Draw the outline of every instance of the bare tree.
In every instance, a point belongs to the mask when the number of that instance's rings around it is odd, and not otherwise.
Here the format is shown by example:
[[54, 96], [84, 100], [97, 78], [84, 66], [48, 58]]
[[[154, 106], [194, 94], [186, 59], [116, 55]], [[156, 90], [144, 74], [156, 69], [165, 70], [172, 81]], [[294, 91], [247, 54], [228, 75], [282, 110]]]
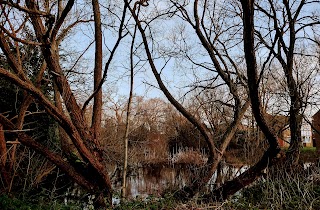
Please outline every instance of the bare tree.
[[[151, 69], [161, 90], [173, 106], [197, 128], [205, 140], [209, 151], [209, 156], [205, 167], [200, 170], [200, 175], [191, 185], [184, 188], [182, 196], [186, 198], [190, 198], [197, 192], [204, 187], [211, 178], [218, 166], [228, 145], [235, 133], [240, 123], [243, 116], [249, 105], [249, 102], [244, 98], [240, 97], [237, 88], [239, 86], [236, 81], [240, 81], [240, 86], [245, 84], [245, 80], [239, 71], [239, 69], [229, 55], [224, 55], [220, 54], [216, 47], [210, 41], [215, 34], [211, 34], [203, 24], [203, 21], [204, 15], [208, 8], [203, 6], [203, 12], [199, 12], [198, 7], [198, 1], [195, 1], [193, 6], [194, 20], [191, 20], [187, 11], [184, 7], [187, 6], [176, 2], [172, 2], [172, 7], [165, 11], [155, 12], [158, 17], [174, 14], [180, 12], [182, 19], [191, 25], [209, 58], [212, 63], [211, 67], [199, 64], [198, 67], [208, 69], [213, 72], [214, 77], [219, 77], [223, 81], [222, 85], [226, 85], [232, 96], [233, 103], [231, 105], [234, 110], [234, 116], [225, 133], [220, 139], [221, 145], [216, 145], [214, 138], [201, 119], [198, 118], [192, 114], [177, 100], [176, 100], [163, 81], [161, 77], [161, 72], [157, 67], [154, 61], [154, 52], [150, 47], [155, 41], [151, 39], [152, 35], [147, 35], [147, 31], [152, 31], [151, 23], [157, 17], [151, 17], [149, 22], [145, 18], [142, 22], [139, 18], [139, 12], [142, 6], [146, 7], [148, 11], [148, 1], [138, 1], [130, 8], [131, 13], [135, 20], [141, 35], [147, 58]], [[220, 35], [216, 34], [216, 38], [218, 39]], [[239, 72], [239, 77], [238, 74], [234, 74], [235, 72]], [[203, 17], [199, 17], [200, 13]], [[170, 10], [174, 7], [173, 11]]]
[[[130, 122], [131, 104], [134, 100], [132, 92], [134, 70], [133, 55], [147, 64], [142, 68], [151, 70], [159, 88], [173, 106], [198, 130], [205, 142], [208, 149], [208, 159], [204, 166], [199, 169], [199, 176], [192, 183], [181, 190], [180, 196], [188, 199], [204, 188], [218, 168], [231, 141], [234, 137], [250, 104], [253, 115], [269, 146], [260, 159], [244, 173], [209, 193], [208, 199], [224, 199], [258, 179], [266, 168], [278, 162], [277, 155], [280, 150], [276, 135], [268, 123], [265, 104], [262, 98], [264, 77], [274, 68], [284, 70], [279, 75], [285, 77], [284, 90], [288, 89], [290, 125], [292, 140], [287, 156], [289, 165], [297, 163], [301, 141], [301, 116], [307, 100], [302, 89], [310, 80], [311, 75], [303, 75], [300, 68], [304, 59], [314, 57], [302, 45], [317, 44], [319, 17], [318, 13], [310, 14], [311, 5], [319, 5], [319, 1], [284, 1], [280, 3], [270, 0], [257, 2], [253, 0], [229, 1], [224, 2], [203, 0], [185, 1], [170, 0], [163, 2], [148, 0], [118, 2], [111, 6], [122, 8], [116, 12], [108, 6], [101, 8], [98, 0], [92, 0], [91, 5], [84, 9], [88, 14], [78, 16], [72, 12], [76, 4], [74, 0], [68, 0], [64, 6], [62, 1], [40, 1], [30, 0], [14, 2], [10, 0], [0, 2], [0, 40], [1, 56], [0, 75], [5, 81], [18, 87], [18, 92], [22, 94], [21, 105], [17, 108], [17, 116], [9, 117], [0, 113], [0, 126], [15, 133], [6, 139], [0, 137], [1, 153], [1, 166], [8, 164], [7, 141], [19, 142], [43, 155], [66, 173], [76, 182], [97, 196], [96, 205], [105, 206], [104, 197], [111, 203], [112, 190], [110, 178], [105, 166], [107, 156], [105, 148], [106, 143], [101, 141], [102, 87], [121, 41], [128, 33], [132, 34], [131, 39], [130, 59], [131, 87], [128, 104], [124, 146], [128, 145]], [[79, 100], [70, 74], [79, 73], [76, 69], [81, 60], [82, 54], [70, 64], [71, 68], [66, 70], [62, 60], [62, 49], [63, 41], [74, 28], [83, 23], [88, 24], [93, 28], [94, 34], [91, 42], [84, 51], [90, 48], [91, 44], [95, 43], [93, 72], [88, 78], [93, 79], [93, 89], [83, 103]], [[56, 153], [34, 139], [23, 130], [28, 109], [32, 103], [40, 104], [44, 111], [59, 124], [59, 134], [64, 156]], [[166, 80], [166, 76], [182, 70], [184, 76], [192, 78], [192, 82], [180, 89], [185, 98], [190, 92], [197, 101], [197, 106], [187, 106]], [[110, 30], [115, 30], [114, 44], [109, 50], [103, 70], [103, 9], [115, 20]], [[161, 130], [160, 122], [163, 118], [160, 105], [165, 103], [157, 98], [146, 102], [152, 108], [157, 107], [152, 114], [142, 113], [139, 117], [156, 130]], [[125, 109], [120, 106], [114, 108], [116, 115], [115, 127], [123, 126]], [[220, 116], [224, 118], [224, 130], [214, 120], [214, 111], [220, 108], [224, 110]], [[27, 63], [29, 50], [33, 50], [37, 58], [37, 65]], [[7, 183], [12, 178], [1, 168], [1, 174]], [[17, 149], [12, 149], [9, 159], [14, 161]], [[93, 109], [91, 113], [87, 110], [93, 98]], [[107, 131], [115, 134], [117, 140], [120, 133], [110, 129]], [[126, 176], [125, 163], [123, 178], [124, 190]], [[51, 88], [48, 92], [43, 89], [47, 86]]]
[[130, 88], [128, 102], [127, 104], [126, 117], [125, 131], [124, 138], [124, 154], [123, 173], [122, 186], [121, 193], [121, 197], [124, 198], [126, 197], [126, 185], [127, 187], [126, 181], [127, 177], [128, 159], [128, 148], [129, 136], [130, 124], [131, 108], [133, 96], [134, 80], [134, 61], [133, 56], [134, 58], [134, 51], [133, 53], [136, 34], [136, 27], [135, 27], [133, 35], [132, 40], [130, 51]]
[[[269, 144], [269, 147], [260, 160], [252, 167], [235, 179], [226, 183], [220, 190], [224, 197], [229, 194], [233, 193], [257, 179], [265, 168], [278, 162], [277, 155], [280, 150], [277, 139], [275, 134], [267, 123], [263, 114], [264, 111], [261, 102], [261, 97], [259, 91], [259, 81], [261, 77], [261, 71], [259, 75], [258, 70], [255, 40], [255, 17], [254, 0], [243, 0], [241, 3], [243, 23], [243, 40], [247, 72], [249, 93], [251, 102], [252, 112], [259, 127], [264, 134]], [[290, 128], [294, 130], [290, 132], [297, 132], [299, 126], [297, 122], [298, 118], [296, 113], [291, 113], [290, 118], [290, 126], [295, 126]], [[287, 83], [294, 83], [293, 78], [288, 78], [292, 72], [292, 70], [286, 72]], [[290, 94], [292, 102], [298, 103], [294, 99], [301, 100], [294, 97], [294, 94]], [[289, 88], [296, 88], [290, 93], [297, 91], [297, 87], [292, 87]], [[292, 157], [296, 159], [297, 152]], [[294, 108], [290, 105], [290, 112]], [[294, 135], [301, 135], [301, 133], [299, 132]], [[266, 60], [270, 59], [268, 56]], [[291, 164], [295, 162], [290, 161]], [[291, 46], [292, 49], [295, 46]], [[291, 54], [287, 54], [288, 57]]]
[[[258, 20], [255, 11], [261, 9], [254, 1], [243, 1], [239, 2], [231, 1], [223, 5], [216, 1], [201, 1], [195, 0], [192, 4], [187, 1], [169, 1], [166, 7], [151, 1], [138, 1], [133, 4], [130, 10], [140, 32], [148, 62], [160, 88], [168, 99], [176, 108], [181, 113], [198, 129], [206, 141], [209, 151], [209, 155], [205, 170], [200, 173], [200, 177], [189, 186], [184, 189], [187, 197], [191, 196], [208, 182], [218, 165], [246, 110], [248, 105], [246, 101], [246, 89], [250, 100], [253, 114], [258, 125], [268, 142], [269, 147], [255, 165], [235, 179], [227, 182], [222, 186], [211, 193], [211, 198], [226, 198], [260, 177], [264, 169], [277, 161], [276, 157], [280, 149], [276, 135], [266, 121], [265, 116], [265, 108], [261, 102], [260, 87], [262, 77], [271, 60], [277, 58], [284, 71], [290, 97], [290, 127], [293, 138], [288, 154], [292, 158], [292, 163], [296, 162], [298, 156], [297, 149], [301, 138], [299, 139], [301, 123], [300, 117], [301, 105], [301, 96], [293, 74], [293, 61], [295, 41], [294, 29], [301, 7], [307, 2], [303, 1], [295, 9], [290, 7], [288, 2], [284, 2], [285, 7], [283, 11], [286, 15], [279, 15], [287, 21], [280, 21], [278, 16], [274, 14], [269, 14], [272, 9], [268, 10], [268, 18], [275, 22], [274, 25], [283, 22], [283, 28], [277, 26], [278, 30], [284, 30], [272, 34], [276, 37], [270, 46], [265, 48], [269, 53], [264, 57], [256, 54], [261, 52], [259, 46], [255, 41], [256, 38], [265, 38], [259, 34]], [[156, 64], [155, 59], [167, 55], [179, 58], [184, 57], [188, 64], [198, 73], [200, 68], [207, 70], [206, 79], [201, 79], [193, 85], [194, 89], [216, 89], [221, 86], [226, 86], [232, 98], [232, 103], [225, 102], [221, 104], [233, 107], [234, 116], [221, 140], [221, 145], [216, 144], [214, 138], [201, 119], [190, 113], [174, 96], [163, 80], [162, 73], [166, 68], [166, 64], [160, 67]], [[175, 28], [179, 34], [171, 35], [175, 41], [172, 48], [164, 46], [157, 55], [156, 49], [161, 43], [156, 38], [154, 22], [168, 20], [179, 22], [179, 27]], [[286, 55], [286, 61], [279, 60], [274, 46], [280, 39], [278, 53]], [[288, 27], [289, 35], [288, 42], [282, 41], [280, 37], [285, 31], [284, 27]], [[318, 21], [314, 19], [311, 24], [302, 26], [301, 31], [307, 27], [316, 25]], [[277, 3], [269, 1], [270, 9]], [[262, 59], [261, 65], [257, 65], [257, 58]], [[202, 56], [202, 60], [196, 57], [198, 52]], [[202, 50], [195, 50], [195, 54], [190, 54], [194, 48]], [[184, 34], [183, 29], [189, 34], [190, 38]], [[192, 42], [196, 37], [199, 43]], [[240, 89], [245, 90], [239, 94]], [[311, 18], [306, 14], [305, 18]], [[271, 36], [268, 32], [266, 37]], [[304, 20], [304, 16], [299, 19]]]
[[[288, 95], [290, 99], [290, 108], [289, 108], [291, 140], [287, 155], [288, 163], [298, 164], [300, 149], [302, 145], [301, 134], [302, 117], [305, 104], [303, 98], [308, 96], [307, 89], [301, 88], [309, 81], [311, 74], [309, 70], [308, 76], [302, 76], [305, 74], [299, 65], [299, 60], [306, 58], [311, 59], [315, 61], [316, 56], [312, 50], [308, 50], [303, 46], [311, 46], [317, 43], [315, 35], [319, 28], [320, 20], [318, 11], [314, 11], [313, 7], [319, 9], [319, 1], [307, 1], [303, 0], [294, 2], [286, 1], [281, 2], [271, 1], [263, 1], [254, 3], [257, 10], [257, 15], [260, 19], [256, 24], [254, 29], [256, 35], [261, 43], [268, 51], [268, 58], [264, 61], [261, 72], [265, 71], [265, 68], [276, 61], [281, 65], [288, 90]], [[268, 23], [266, 28], [266, 23]]]
[[[42, 154], [69, 175], [73, 180], [92, 193], [96, 195], [96, 205], [105, 205], [104, 196], [111, 205], [112, 189], [110, 179], [103, 162], [105, 156], [103, 148], [99, 145], [99, 136], [101, 124], [102, 94], [101, 86], [105, 80], [107, 71], [123, 35], [126, 7], [122, 7], [123, 11], [119, 19], [118, 34], [116, 42], [111, 50], [103, 73], [102, 69], [102, 39], [101, 18], [98, 1], [92, 0], [92, 8], [93, 20], [80, 18], [71, 23], [67, 21], [75, 4], [73, 0], [68, 1], [64, 7], [59, 0], [58, 5], [53, 1], [41, 2], [30, 0], [23, 2], [1, 1], [0, 46], [8, 64], [8, 68], [2, 65], [0, 69], [0, 75], [9, 82], [18, 86], [25, 94], [23, 101], [24, 106], [20, 106], [18, 121], [14, 122], [1, 114], [0, 121], [6, 130], [21, 130], [25, 114], [30, 103], [34, 101], [42, 105], [47, 113], [59, 124], [67, 136], [60, 140], [69, 142], [64, 142], [66, 153], [77, 150], [83, 164], [77, 164], [75, 159], [70, 158], [66, 160], [59, 154], [54, 153], [44, 146], [38, 143], [22, 131], [17, 133], [18, 141]], [[79, 103], [63, 68], [60, 58], [60, 43], [74, 27], [81, 23], [94, 22], [95, 36], [95, 63], [93, 76], [94, 80], [94, 91], [82, 108]], [[24, 47], [30, 47], [39, 48], [39, 56], [42, 62], [42, 68], [31, 71], [23, 65]], [[55, 89], [55, 104], [42, 90], [42, 82], [47, 80]], [[92, 98], [94, 98], [94, 109], [92, 113], [92, 126], [88, 125], [84, 110]], [[43, 77], [46, 71], [47, 78]], [[36, 80], [30, 79], [36, 76]], [[58, 11], [56, 16], [54, 11]]]

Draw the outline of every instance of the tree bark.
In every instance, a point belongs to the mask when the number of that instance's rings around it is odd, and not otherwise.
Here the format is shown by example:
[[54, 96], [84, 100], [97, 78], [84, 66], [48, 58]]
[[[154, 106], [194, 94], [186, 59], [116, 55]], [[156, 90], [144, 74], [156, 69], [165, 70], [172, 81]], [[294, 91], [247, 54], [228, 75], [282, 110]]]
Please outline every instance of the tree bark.
[[5, 140], [3, 127], [1, 123], [0, 124], [0, 161], [3, 166], [6, 165], [7, 155], [6, 141]]
[[92, 119], [92, 123], [91, 127], [93, 131], [93, 139], [94, 143], [100, 146], [99, 138], [100, 134], [101, 127], [102, 105], [102, 88], [99, 88], [99, 83], [101, 82], [102, 78], [102, 64], [103, 60], [102, 49], [102, 39], [101, 18], [99, 2], [98, 0], [92, 0], [94, 18], [95, 32], [95, 56], [94, 77], [94, 91], [98, 89], [100, 90], [95, 94], [94, 99]]
[[[253, 114], [258, 125], [264, 134], [268, 141], [271, 149], [276, 153], [279, 151], [279, 147], [276, 135], [274, 134], [268, 126], [263, 115], [263, 109], [261, 105], [261, 101], [259, 91], [259, 86], [257, 68], [255, 53], [254, 40], [254, 0], [241, 0], [242, 7], [243, 11], [243, 21], [244, 27], [243, 31], [244, 41], [244, 47], [245, 57], [247, 68], [247, 73], [249, 93]], [[271, 150], [269, 154], [274, 154]]]
[[289, 112], [290, 114], [290, 123], [289, 128], [290, 126], [291, 140], [290, 145], [286, 154], [287, 160], [287, 165], [289, 168], [293, 165], [298, 165], [299, 158], [300, 154], [300, 150], [302, 146], [301, 130], [302, 122], [301, 109], [302, 105], [301, 98], [297, 84], [293, 76], [294, 60], [294, 52], [296, 40], [295, 22], [300, 12], [303, 5], [304, 5], [304, 1], [301, 1], [300, 5], [298, 8], [294, 17], [292, 16], [289, 2], [286, 0], [284, 0], [283, 3], [285, 7], [285, 10], [287, 14], [289, 23], [289, 31], [290, 35], [288, 51], [286, 52], [287, 64], [283, 66], [287, 82], [288, 90], [289, 88], [290, 102], [291, 104]]

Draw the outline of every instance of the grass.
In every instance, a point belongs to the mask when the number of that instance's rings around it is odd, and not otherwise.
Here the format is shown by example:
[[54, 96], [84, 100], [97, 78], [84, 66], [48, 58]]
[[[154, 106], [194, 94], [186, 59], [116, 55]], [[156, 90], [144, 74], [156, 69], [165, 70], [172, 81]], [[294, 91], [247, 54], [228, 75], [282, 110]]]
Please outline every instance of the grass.
[[[42, 209], [51, 210], [69, 210], [94, 209], [92, 205], [91, 208], [83, 208], [78, 205], [69, 205], [71, 204], [66, 205], [60, 201], [53, 202], [49, 202], [45, 203], [40, 200], [34, 203], [29, 200], [24, 200], [12, 197], [5, 195], [0, 195], [0, 209], [3, 210], [44, 210]], [[163, 197], [164, 198], [159, 198], [152, 195], [148, 196], [146, 199], [138, 198], [134, 200], [126, 201], [120, 204], [113, 207], [112, 209], [119, 210], [149, 210], [172, 209], [177, 209], [177, 204], [174, 200], [172, 195], [168, 194]]]
[[24, 200], [13, 197], [11, 197], [7, 195], [0, 195], [0, 209], [3, 210], [44, 210], [42, 209], [51, 210], [78, 210], [83, 209], [77, 206], [69, 205], [64, 205], [63, 203], [59, 202], [46, 202], [39, 198], [40, 199], [34, 202], [30, 200]]
[[319, 158], [319, 154], [317, 152], [315, 147], [303, 147], [301, 150], [300, 159], [301, 157], [301, 159], [304, 163], [309, 162], [313, 162], [313, 163], [317, 162], [318, 158]]
[[316, 152], [316, 147], [304, 147], [301, 149], [301, 153], [308, 152]]
[[[299, 151], [301, 152], [300, 155], [300, 161], [301, 159], [303, 163], [307, 163], [311, 162], [312, 163], [316, 163], [319, 159], [319, 155], [316, 150], [316, 147], [304, 147]], [[283, 148], [284, 151], [287, 151], [288, 148]]]

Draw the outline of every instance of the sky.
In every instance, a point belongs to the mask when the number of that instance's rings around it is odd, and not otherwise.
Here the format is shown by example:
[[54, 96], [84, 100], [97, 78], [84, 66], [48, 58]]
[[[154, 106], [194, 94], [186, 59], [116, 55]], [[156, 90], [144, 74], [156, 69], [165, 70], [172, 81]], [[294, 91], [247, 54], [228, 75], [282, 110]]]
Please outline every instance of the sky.
[[[128, 68], [129, 64], [129, 53], [131, 38], [129, 36], [123, 39], [117, 51], [111, 66], [108, 72], [108, 78], [104, 85], [105, 91], [110, 91], [114, 93], [115, 97], [119, 96], [128, 95], [129, 91], [129, 72]], [[75, 54], [80, 54], [87, 49], [81, 63], [89, 72], [92, 71], [94, 63], [93, 61], [94, 57], [94, 43], [88, 50], [87, 47], [93, 40], [93, 34], [92, 25], [86, 24], [76, 28], [72, 37], [67, 38], [64, 42], [62, 46], [67, 48], [66, 51], [79, 51]], [[140, 50], [140, 55], [144, 60], [139, 63], [139, 67], [135, 70], [134, 83], [134, 94], [145, 96], [148, 98], [158, 97], [165, 98], [161, 91], [156, 87], [158, 86], [154, 77], [145, 58], [145, 52]], [[172, 89], [175, 95], [179, 97], [179, 89], [190, 83], [193, 80], [192, 75], [184, 70], [178, 69], [177, 61], [175, 59], [171, 59], [166, 65], [166, 66], [162, 71], [161, 75], [168, 87]], [[111, 49], [115, 44], [117, 37], [117, 32], [111, 31], [108, 27], [103, 30], [104, 36], [104, 51], [105, 55], [104, 64], [109, 56], [108, 49]], [[161, 69], [165, 61], [161, 59], [156, 59], [155, 64]], [[88, 78], [86, 86], [93, 87]], [[169, 34], [161, 34], [158, 38], [165, 37]], [[138, 45], [142, 39], [137, 38], [137, 43]], [[163, 27], [169, 27], [165, 21]], [[73, 60], [71, 60], [69, 66], [73, 66]], [[136, 62], [139, 58], [135, 57], [134, 59]], [[145, 66], [141, 67], [142, 63]]]
[[[186, 46], [193, 56], [200, 62], [211, 62], [201, 49], [200, 51], [196, 46], [200, 43], [195, 35], [193, 29], [188, 26], [182, 25], [178, 18], [174, 18], [157, 21], [151, 25], [152, 29], [156, 31], [153, 38], [157, 40], [157, 45], [153, 45], [159, 49], [168, 49], [175, 52], [174, 45], [170, 47], [170, 44], [179, 43], [179, 36], [184, 36], [188, 42]], [[176, 58], [172, 58], [161, 72], [161, 76], [173, 94], [177, 99], [181, 99], [190, 88], [184, 88], [196, 81], [195, 75], [200, 78], [205, 79], [214, 75], [200, 68], [194, 69], [194, 65], [181, 59]], [[129, 62], [130, 35], [121, 42], [111, 66], [108, 72], [108, 77], [103, 87], [106, 93], [113, 95], [114, 100], [116, 100], [129, 95], [129, 72], [128, 70]], [[150, 98], [159, 97], [165, 99], [163, 93], [157, 88], [158, 86], [146, 60], [145, 52], [140, 48], [139, 56], [143, 60], [139, 64], [140, 68], [135, 69], [134, 94]], [[73, 36], [65, 40], [63, 47], [66, 47], [66, 51], [70, 50], [77, 51], [79, 55], [92, 42], [93, 32], [92, 25], [86, 24], [75, 29]], [[108, 25], [104, 29], [104, 42], [105, 62], [108, 57], [108, 53], [107, 49], [111, 49], [114, 45], [117, 37], [117, 30], [112, 28], [112, 25], [117, 25], [117, 19], [112, 19], [109, 12], [109, 16], [104, 16], [103, 21]], [[94, 44], [92, 44], [83, 57], [80, 68], [87, 72], [92, 72], [93, 68], [94, 50]], [[84, 81], [85, 89], [92, 89], [92, 80], [90, 76]], [[154, 64], [161, 70], [165, 62], [163, 59], [156, 59]], [[235, 55], [243, 53], [241, 47], [231, 52]], [[157, 9], [162, 9], [165, 7], [164, 3], [158, 3]], [[311, 113], [318, 108], [311, 108], [307, 111]], [[117, 12], [116, 6], [113, 6], [113, 12]], [[140, 43], [141, 39], [137, 38], [136, 44]], [[169, 40], [173, 40], [176, 42], [168, 42]], [[139, 58], [134, 57], [136, 62]], [[180, 28], [183, 33], [179, 33]], [[112, 1], [106, 1], [111, 4]], [[70, 64], [74, 63], [71, 60]]]

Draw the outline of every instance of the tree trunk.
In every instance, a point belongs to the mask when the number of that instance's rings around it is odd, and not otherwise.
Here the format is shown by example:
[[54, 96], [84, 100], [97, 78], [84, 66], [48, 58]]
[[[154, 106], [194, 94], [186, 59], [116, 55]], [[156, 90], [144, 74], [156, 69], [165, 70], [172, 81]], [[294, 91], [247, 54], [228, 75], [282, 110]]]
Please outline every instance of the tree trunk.
[[128, 151], [129, 131], [130, 125], [131, 107], [133, 95], [134, 75], [134, 70], [133, 51], [137, 28], [135, 25], [134, 33], [132, 39], [130, 51], [130, 89], [128, 102], [127, 106], [126, 121], [125, 129], [124, 144], [124, 154], [123, 173], [122, 183], [121, 196], [122, 198], [126, 198], [126, 180], [127, 176], [128, 156]]
[[94, 143], [100, 146], [99, 138], [100, 136], [101, 125], [102, 107], [102, 88], [99, 88], [99, 83], [101, 82], [102, 78], [102, 64], [103, 60], [102, 49], [102, 39], [101, 18], [99, 2], [98, 0], [92, 0], [93, 10], [94, 15], [95, 35], [95, 56], [94, 77], [94, 91], [98, 89], [100, 90], [95, 94], [92, 115], [92, 123], [91, 127], [93, 131], [93, 139]]
[[278, 153], [278, 151], [274, 149], [269, 147], [269, 149], [265, 152], [263, 156], [259, 161], [258, 163], [251, 167], [246, 171], [232, 180], [226, 182], [219, 188], [212, 191], [209, 195], [205, 196], [205, 200], [206, 202], [217, 201], [222, 201], [227, 199], [234, 194], [245, 187], [251, 184], [264, 174], [264, 170], [270, 165], [276, 163], [274, 162], [270, 162]]
[[[289, 2], [284, 1], [286, 11], [288, 15], [290, 36], [288, 52], [286, 53], [287, 63], [285, 66], [283, 63], [284, 74], [285, 72], [290, 98], [290, 103], [291, 103], [289, 112], [290, 114], [290, 126], [291, 140], [290, 145], [286, 154], [287, 159], [286, 161], [289, 168], [293, 165], [298, 165], [300, 153], [300, 150], [302, 146], [301, 130], [302, 122], [301, 109], [302, 105], [301, 98], [297, 84], [293, 76], [294, 60], [294, 53], [296, 38], [295, 23], [295, 19], [292, 19], [291, 12], [289, 8]], [[301, 7], [297, 12], [300, 11]]]
[[248, 107], [249, 107], [250, 102], [248, 100], [235, 115], [234, 121], [231, 123], [220, 140], [222, 142], [221, 146], [220, 146], [217, 154], [214, 159], [208, 159], [207, 163], [205, 165], [201, 171], [200, 169], [200, 174], [198, 178], [195, 180], [193, 180], [191, 185], [189, 186], [184, 187], [181, 192], [177, 193], [176, 196], [178, 199], [187, 200], [191, 198], [208, 184], [208, 183], [213, 176], [220, 164], [223, 158], [223, 156], [227, 148], [227, 147], [234, 136]]
[[262, 157], [255, 165], [239, 176], [232, 180], [225, 183], [219, 188], [215, 190], [208, 196], [208, 200], [224, 200], [246, 186], [252, 183], [259, 177], [263, 174], [263, 170], [267, 167], [275, 163], [275, 159], [280, 150], [275, 134], [271, 130], [268, 126], [266, 122], [262, 113], [262, 108], [259, 93], [259, 88], [257, 68], [255, 53], [254, 40], [254, 0], [241, 0], [243, 15], [244, 30], [243, 31], [245, 56], [247, 68], [247, 74], [249, 90], [249, 94], [251, 103], [252, 111], [258, 125], [264, 134], [268, 141], [269, 147]]
[[4, 130], [2, 125], [0, 122], [0, 162], [3, 166], [6, 165], [7, 155], [6, 140], [5, 142]]
[[[46, 30], [40, 17], [36, 15], [31, 15], [32, 22], [38, 41], [45, 44], [42, 47], [42, 52], [51, 73], [62, 97], [71, 120], [67, 120], [63, 114], [57, 110], [53, 110], [61, 117], [64, 118], [64, 125], [60, 124], [62, 126], [70, 138], [85, 161], [89, 163], [88, 167], [89, 173], [93, 179], [101, 188], [102, 192], [106, 192], [108, 201], [111, 202], [111, 184], [109, 176], [105, 169], [105, 167], [101, 161], [103, 158], [103, 151], [100, 146], [96, 143], [91, 131], [88, 127], [82, 111], [78, 104], [68, 81], [63, 72], [59, 62], [58, 44], [55, 39], [55, 35], [60, 26], [60, 21], [64, 19], [72, 7], [74, 1], [68, 1], [67, 5], [62, 13], [60, 18], [53, 28], [51, 36]], [[37, 6], [34, 0], [29, 0], [25, 2], [29, 9], [37, 10]], [[51, 114], [53, 114], [51, 110], [46, 106], [46, 111]], [[60, 118], [55, 118], [61, 123]]]

